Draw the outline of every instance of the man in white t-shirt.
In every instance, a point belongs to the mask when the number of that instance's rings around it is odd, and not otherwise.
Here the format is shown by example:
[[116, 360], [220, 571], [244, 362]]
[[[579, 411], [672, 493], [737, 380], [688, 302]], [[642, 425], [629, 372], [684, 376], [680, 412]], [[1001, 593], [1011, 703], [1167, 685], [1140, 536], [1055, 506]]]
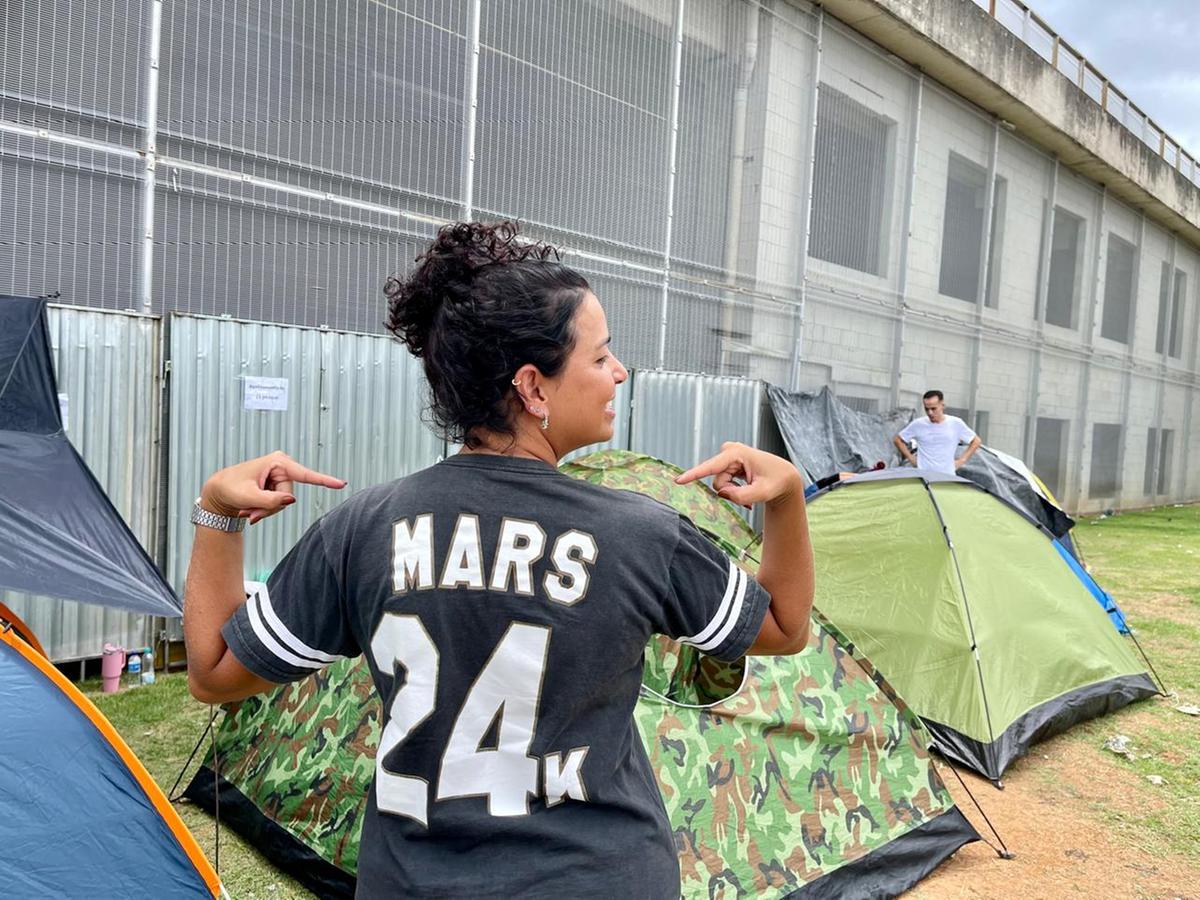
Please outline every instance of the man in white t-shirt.
[[[971, 457], [981, 444], [979, 437], [963, 420], [955, 416], [945, 414], [944, 395], [939, 390], [929, 390], [923, 396], [923, 405], [926, 416], [913, 420], [894, 438], [895, 445], [904, 458], [916, 467], [934, 470], [953, 475]], [[968, 444], [962, 456], [957, 456], [959, 444]], [[910, 449], [911, 442], [917, 445], [917, 453], [915, 457]]]

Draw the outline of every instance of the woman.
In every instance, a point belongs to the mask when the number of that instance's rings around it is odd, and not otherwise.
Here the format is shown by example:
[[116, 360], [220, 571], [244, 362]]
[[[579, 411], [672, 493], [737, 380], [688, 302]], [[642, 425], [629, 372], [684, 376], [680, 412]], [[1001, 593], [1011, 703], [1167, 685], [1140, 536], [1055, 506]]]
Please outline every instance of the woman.
[[807, 640], [813, 581], [801, 477], [787, 461], [736, 443], [679, 477], [680, 484], [711, 475], [721, 496], [740, 504], [766, 503], [765, 537], [758, 581], [746, 576], [676, 511], [640, 495], [598, 487], [562, 476], [555, 465], [570, 450], [612, 438], [615, 390], [628, 374], [612, 352], [604, 311], [581, 275], [551, 259], [552, 247], [517, 243], [514, 225], [459, 224], [443, 228], [408, 280], [388, 280], [389, 329], [424, 362], [436, 425], [464, 450], [427, 470], [359, 493], [317, 522], [273, 572], [265, 591], [244, 597], [240, 523], [259, 521], [292, 503], [295, 482], [341, 489], [345, 484], [276, 453], [219, 471], [206, 482], [193, 514], [197, 530], [186, 591], [185, 624], [191, 693], [203, 702], [228, 702], [310, 674], [332, 660], [365, 652], [386, 712], [359, 856], [358, 896], [670, 898], [679, 894], [678, 864], [671, 828], [633, 718], [645, 645], [651, 633], [667, 633], [719, 658], [798, 652]]

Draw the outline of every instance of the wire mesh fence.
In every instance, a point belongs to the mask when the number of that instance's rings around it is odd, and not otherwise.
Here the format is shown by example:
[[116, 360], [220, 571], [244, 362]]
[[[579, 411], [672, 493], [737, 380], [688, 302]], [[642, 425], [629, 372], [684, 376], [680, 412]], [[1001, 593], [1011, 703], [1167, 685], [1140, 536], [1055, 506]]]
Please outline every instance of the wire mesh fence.
[[[883, 406], [912, 403], [927, 386], [952, 385], [955, 405], [985, 419], [1013, 452], [1035, 455], [1043, 420], [1063, 419], [1062, 488], [1077, 507], [1092, 502], [1090, 464], [1096, 424], [1123, 423], [1122, 447], [1138, 447], [1151, 426], [1178, 434], [1166, 482], [1173, 497], [1199, 493], [1186, 452], [1194, 443], [1200, 255], [969, 104], [801, 0], [454, 0], [201, 2], [197, 0], [55, 0], [9, 6], [0, 46], [0, 290], [113, 309], [221, 315], [356, 332], [379, 332], [386, 275], [406, 270], [440, 224], [465, 217], [521, 219], [529, 236], [558, 243], [604, 301], [619, 353], [630, 366], [748, 377], [806, 389], [826, 385]], [[1003, 0], [995, 16], [1145, 140], [1165, 140], [1152, 123], [1018, 3]], [[1119, 373], [1113, 391], [1087, 388], [1099, 368]], [[1192, 158], [1169, 143], [1182, 170]]]

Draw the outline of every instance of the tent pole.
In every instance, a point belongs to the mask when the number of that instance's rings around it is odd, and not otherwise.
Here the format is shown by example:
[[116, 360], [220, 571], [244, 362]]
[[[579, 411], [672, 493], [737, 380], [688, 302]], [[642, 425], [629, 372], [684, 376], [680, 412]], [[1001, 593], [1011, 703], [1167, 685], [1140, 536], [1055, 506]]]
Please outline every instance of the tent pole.
[[932, 504], [942, 530], [943, 536], [953, 560], [962, 598], [971, 640], [971, 648], [976, 663], [982, 700], [991, 744], [995, 743], [996, 739], [992, 723], [975, 632], [969, 604], [955, 548], [945, 520], [928, 481], [921, 479]]
[[1161, 696], [1167, 697], [1168, 693], [1165, 684], [1155, 669], [1134, 633], [1134, 630], [1127, 625], [1128, 634], [1146, 664], [1154, 679], [1158, 684]]
[[1010, 851], [995, 827], [970, 789], [953, 763], [947, 758], [947, 764], [959, 782], [997, 840], [1003, 850], [998, 850], [983, 838], [999, 857], [1007, 860], [1015, 859], [1015, 855]]

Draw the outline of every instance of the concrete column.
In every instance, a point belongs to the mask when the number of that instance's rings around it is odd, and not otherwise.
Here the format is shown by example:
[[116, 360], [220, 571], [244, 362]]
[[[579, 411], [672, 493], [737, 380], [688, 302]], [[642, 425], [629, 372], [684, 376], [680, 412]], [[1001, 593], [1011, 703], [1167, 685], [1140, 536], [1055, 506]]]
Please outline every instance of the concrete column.
[[[1032, 467], [1036, 446], [1036, 425], [1039, 408], [1041, 364], [1044, 340], [1045, 308], [1048, 289], [1049, 269], [1057, 193], [1059, 160], [1055, 157], [1053, 161], [1050, 189], [1043, 221], [1039, 270], [1039, 279], [1035, 304], [1035, 325], [1034, 356], [1028, 395], [1024, 455], [1028, 464]], [[1062, 484], [1063, 494], [1067, 493], [1068, 485]]]
[[799, 301], [796, 313], [789, 381], [789, 390], [798, 391], [803, 350], [805, 305], [808, 285], [808, 264], [812, 225], [812, 212], [815, 178], [815, 150], [817, 127], [824, 21], [824, 7], [817, 7], [817, 28], [811, 73], [811, 88], [810, 103], [811, 121], [807, 149], [808, 175], [802, 212], [804, 227], [799, 260]]
[[893, 329], [892, 363], [890, 377], [890, 403], [893, 408], [900, 406], [900, 388], [907, 306], [907, 292], [909, 272], [909, 246], [913, 225], [915, 184], [920, 143], [920, 133], [924, 94], [924, 73], [919, 73], [917, 81], [914, 102], [912, 133], [910, 144], [910, 164], [905, 186], [905, 225], [900, 236], [901, 240], [896, 308]]
[[[1158, 365], [1154, 422], [1151, 427], [1158, 429], [1158, 438], [1156, 442], [1154, 458], [1150, 461], [1152, 497], [1158, 498], [1159, 461], [1161, 457], [1162, 430], [1165, 396], [1165, 384], [1169, 371], [1171, 336], [1174, 314], [1174, 291], [1178, 237], [1172, 233], [1169, 240], [1168, 261], [1170, 275], [1168, 285], [1166, 312], [1167, 319], [1164, 330], [1164, 342]], [[1180, 444], [1186, 443], [1187, 436], [1180, 436]]]
[[[1142, 254], [1144, 242], [1146, 217], [1144, 211], [1140, 214], [1136, 240], [1136, 263], [1133, 276], [1128, 342], [1122, 374], [1122, 392], [1120, 410], [1120, 420], [1122, 424], [1121, 444], [1119, 455], [1122, 465], [1127, 458], [1131, 425], [1130, 420], [1131, 400], [1135, 362], [1135, 351], [1137, 332], [1137, 308], [1140, 291], [1140, 276], [1142, 265]], [[1135, 477], [1134, 484], [1138, 483]]]
[[[1187, 481], [1190, 463], [1191, 434], [1193, 418], [1193, 409], [1200, 391], [1200, 307], [1193, 313], [1193, 329], [1188, 345], [1191, 349], [1190, 356], [1187, 400], [1185, 404], [1183, 433], [1179, 443], [1181, 448], [1179, 472], [1179, 488], [1176, 496], [1182, 500], [1196, 499], [1187, 495], [1188, 486]], [[1194, 308], [1200, 298], [1200, 285], [1192, 285], [1192, 301]]]
[[[1083, 345], [1084, 359], [1078, 394], [1079, 398], [1077, 407], [1083, 419], [1084, 426], [1078, 429], [1075, 442], [1077, 450], [1077, 480], [1081, 496], [1083, 491], [1083, 473], [1091, 446], [1091, 437], [1086, 426], [1088, 419], [1092, 365], [1095, 352], [1095, 341], [1100, 303], [1100, 274], [1103, 261], [1106, 257], [1105, 224], [1107, 205], [1107, 189], [1102, 187], [1098, 208], [1097, 224], [1095, 230], [1095, 251], [1092, 255], [1092, 266], [1090, 296], [1086, 306], [1080, 309], [1080, 334]], [[1118, 454], [1118, 479], [1121, 487], [1115, 502], [1120, 505], [1120, 497], [1126, 486], [1123, 476], [1124, 457], [1124, 428]]]
[[986, 298], [991, 275], [990, 266], [991, 238], [995, 212], [994, 205], [1000, 134], [999, 119], [993, 119], [993, 139], [990, 155], [984, 210], [983, 233], [981, 239], [981, 262], [976, 294], [974, 324], [972, 338], [972, 359], [969, 386], [968, 405], [971, 428], [975, 428], [978, 399]]

